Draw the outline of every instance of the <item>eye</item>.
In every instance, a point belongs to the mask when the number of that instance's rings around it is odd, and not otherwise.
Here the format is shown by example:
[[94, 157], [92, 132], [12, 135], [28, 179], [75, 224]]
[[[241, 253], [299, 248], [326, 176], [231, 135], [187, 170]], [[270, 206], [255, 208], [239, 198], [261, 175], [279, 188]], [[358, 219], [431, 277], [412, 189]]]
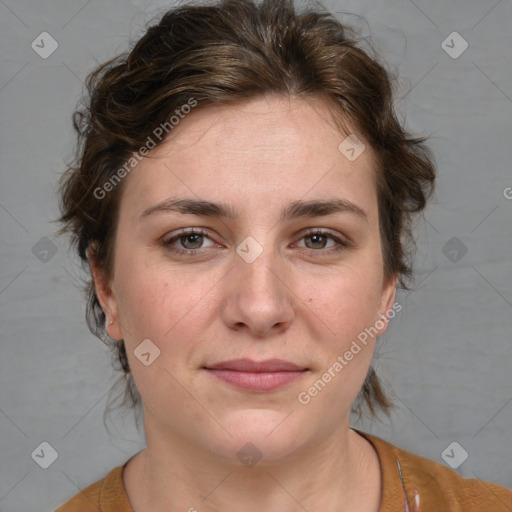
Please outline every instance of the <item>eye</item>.
[[[169, 250], [176, 254], [183, 255], [189, 255], [193, 256], [199, 254], [201, 249], [204, 249], [203, 245], [206, 239], [213, 243], [210, 247], [214, 246], [213, 242], [209, 237], [206, 232], [198, 228], [186, 228], [188, 229], [183, 229], [173, 236], [167, 237], [162, 240], [163, 245]], [[176, 247], [175, 244], [181, 244], [181, 247]]]
[[[311, 229], [303, 235], [301, 239], [306, 241], [304, 246], [314, 252], [325, 252], [329, 253], [343, 250], [351, 246], [349, 242], [342, 240], [328, 231], [317, 229]], [[331, 246], [327, 247], [328, 242], [332, 242]]]
[[[162, 239], [162, 243], [166, 249], [177, 255], [196, 256], [201, 254], [209, 248], [217, 246], [206, 232], [199, 228], [186, 228], [180, 230], [176, 233]], [[298, 247], [305, 247], [306, 250], [316, 256], [320, 256], [343, 250], [351, 247], [351, 243], [343, 240], [327, 231], [319, 229], [310, 229], [299, 239], [305, 241], [305, 245], [298, 245]], [[204, 245], [206, 241], [211, 241], [210, 245], [205, 247]]]

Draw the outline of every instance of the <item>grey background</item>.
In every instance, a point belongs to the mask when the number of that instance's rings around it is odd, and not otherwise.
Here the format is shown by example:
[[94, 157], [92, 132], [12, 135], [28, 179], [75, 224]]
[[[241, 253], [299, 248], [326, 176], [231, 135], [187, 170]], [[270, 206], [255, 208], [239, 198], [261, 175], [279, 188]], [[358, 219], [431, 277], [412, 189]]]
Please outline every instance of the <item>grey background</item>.
[[[323, 4], [369, 36], [390, 68], [401, 74], [397, 89], [397, 108], [410, 131], [429, 136], [440, 169], [436, 197], [426, 212], [426, 221], [418, 223], [417, 283], [414, 292], [397, 295], [403, 308], [379, 343], [378, 372], [392, 388], [397, 406], [389, 420], [354, 423], [357, 428], [367, 430], [406, 449], [443, 463], [441, 452], [456, 440], [470, 455], [457, 470], [462, 476], [492, 481], [512, 488], [512, 382], [510, 369], [512, 361], [512, 199], [511, 143], [512, 139], [512, 2], [508, 0], [436, 0], [330, 1]], [[86, 330], [83, 300], [78, 287], [81, 272], [64, 239], [56, 237], [56, 180], [72, 154], [74, 139], [70, 118], [87, 72], [98, 63], [125, 49], [130, 37], [138, 38], [146, 23], [171, 3], [162, 1], [90, 0], [0, 0], [0, 45], [2, 49], [0, 84], [1, 142], [0, 207], [1, 252], [0, 259], [1, 364], [0, 409], [0, 511], [6, 512], [50, 511], [144, 447], [144, 439], [130, 415], [116, 418], [107, 434], [101, 418], [114, 377], [105, 347]], [[30, 455], [43, 440], [53, 445], [59, 457], [48, 469], [41, 469]], [[45, 60], [31, 48], [31, 43], [43, 31], [49, 32], [60, 47]], [[469, 48], [455, 60], [440, 45], [455, 30], [469, 43]], [[43, 236], [51, 241], [35, 247]], [[57, 253], [44, 253], [53, 244]], [[462, 243], [468, 251], [461, 257]]]

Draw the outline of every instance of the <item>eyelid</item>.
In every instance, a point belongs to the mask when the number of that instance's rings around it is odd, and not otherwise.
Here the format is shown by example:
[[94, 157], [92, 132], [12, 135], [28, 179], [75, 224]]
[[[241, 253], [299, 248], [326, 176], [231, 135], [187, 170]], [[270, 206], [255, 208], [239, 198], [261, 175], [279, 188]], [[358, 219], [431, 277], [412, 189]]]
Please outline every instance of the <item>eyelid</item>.
[[339, 233], [326, 228], [308, 228], [301, 233], [299, 239], [301, 239], [307, 236], [318, 234], [330, 237], [333, 240], [346, 247], [354, 247], [353, 241], [345, 235]]
[[[210, 235], [204, 228], [198, 227], [190, 227], [186, 228], [182, 228], [178, 230], [168, 233], [162, 237], [162, 242], [165, 244], [171, 244], [171, 242], [176, 240], [185, 235], [190, 234], [198, 234], [203, 236], [213, 242], [214, 242], [213, 238]], [[198, 251], [199, 249], [195, 250]]]
[[348, 240], [346, 236], [331, 229], [327, 228], [318, 228], [314, 227], [312, 228], [307, 228], [300, 233], [301, 237], [313, 234], [320, 234], [331, 235], [335, 237], [347, 239], [348, 244]]

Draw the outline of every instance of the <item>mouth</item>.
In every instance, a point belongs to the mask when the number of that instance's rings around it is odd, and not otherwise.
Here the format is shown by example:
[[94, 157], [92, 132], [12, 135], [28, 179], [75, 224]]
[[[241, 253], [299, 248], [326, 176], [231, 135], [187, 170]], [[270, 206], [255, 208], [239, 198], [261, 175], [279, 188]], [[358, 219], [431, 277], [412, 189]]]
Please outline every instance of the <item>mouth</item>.
[[246, 390], [258, 392], [271, 391], [284, 386], [303, 377], [308, 372], [308, 368], [297, 365], [288, 361], [277, 359], [271, 359], [259, 362], [248, 359], [238, 359], [236, 360], [224, 361], [216, 364], [203, 367], [209, 374], [232, 386]]

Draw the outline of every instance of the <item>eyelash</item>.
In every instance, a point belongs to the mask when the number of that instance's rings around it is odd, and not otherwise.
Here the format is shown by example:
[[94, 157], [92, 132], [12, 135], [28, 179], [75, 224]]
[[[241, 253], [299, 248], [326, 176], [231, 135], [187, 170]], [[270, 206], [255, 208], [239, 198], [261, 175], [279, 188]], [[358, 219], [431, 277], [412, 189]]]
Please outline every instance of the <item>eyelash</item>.
[[[168, 239], [164, 239], [162, 242], [165, 247], [176, 255], [185, 256], [196, 256], [201, 254], [201, 248], [197, 249], [181, 249], [172, 245], [176, 241], [182, 237], [191, 234], [202, 235], [211, 240], [211, 239], [205, 231], [199, 228], [194, 228], [181, 230], [175, 235]], [[310, 249], [306, 248], [307, 252], [316, 253], [322, 252], [325, 253], [338, 252], [349, 248], [353, 245], [346, 241], [340, 239], [325, 230], [317, 229], [310, 229], [302, 235], [301, 239], [314, 235], [318, 235], [325, 236], [335, 242], [338, 246], [326, 249]], [[320, 257], [323, 255], [316, 254], [316, 256]]]

